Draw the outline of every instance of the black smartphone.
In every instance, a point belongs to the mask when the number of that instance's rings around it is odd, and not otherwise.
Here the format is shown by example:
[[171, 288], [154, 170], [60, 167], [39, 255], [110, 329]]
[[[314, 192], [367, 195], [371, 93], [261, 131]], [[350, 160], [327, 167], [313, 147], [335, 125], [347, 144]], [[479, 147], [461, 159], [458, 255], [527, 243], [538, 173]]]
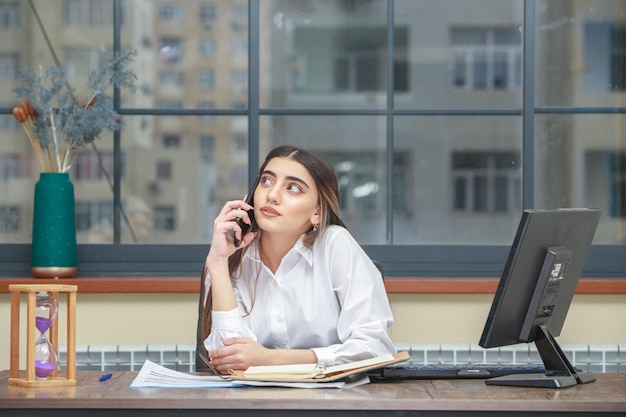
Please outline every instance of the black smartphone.
[[[253, 205], [254, 199], [254, 193], [260, 181], [260, 176], [258, 176], [254, 182], [252, 186], [247, 195], [245, 202], [250, 205]], [[236, 218], [235, 221], [240, 227], [242, 229], [241, 236], [243, 237], [250, 230], [251, 224], [244, 223], [241, 218]], [[248, 214], [251, 222], [254, 222], [254, 211], [249, 209]], [[235, 247], [239, 247], [242, 242], [233, 235]]]

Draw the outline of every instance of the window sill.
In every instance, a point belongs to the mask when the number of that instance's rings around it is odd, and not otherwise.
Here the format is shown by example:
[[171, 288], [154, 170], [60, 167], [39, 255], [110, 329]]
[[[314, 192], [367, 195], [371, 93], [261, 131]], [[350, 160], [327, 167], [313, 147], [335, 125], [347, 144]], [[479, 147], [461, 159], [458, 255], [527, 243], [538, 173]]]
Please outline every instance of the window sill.
[[[78, 291], [82, 293], [199, 293], [199, 277], [140, 277], [90, 278], [56, 279], [14, 278], [4, 277], [0, 279], [0, 293], [9, 293], [8, 286], [12, 284], [48, 284], [52, 283], [78, 285]], [[429, 278], [391, 277], [384, 280], [388, 294], [494, 294], [497, 286], [498, 278]], [[599, 295], [618, 294], [626, 294], [626, 279], [588, 279], [581, 279], [575, 294], [595, 294]]]

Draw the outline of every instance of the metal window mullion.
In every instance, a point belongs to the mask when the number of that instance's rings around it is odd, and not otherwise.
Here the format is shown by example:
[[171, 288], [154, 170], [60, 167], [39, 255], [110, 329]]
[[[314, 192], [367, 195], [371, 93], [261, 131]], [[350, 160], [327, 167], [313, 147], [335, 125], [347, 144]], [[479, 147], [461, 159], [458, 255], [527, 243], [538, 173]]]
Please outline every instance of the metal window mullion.
[[535, 0], [524, 0], [523, 33], [523, 44], [522, 93], [522, 201], [523, 209], [534, 208], [534, 115], [535, 97], [534, 93], [535, 87], [534, 73], [535, 59]]
[[260, 141], [260, 134], [259, 130], [260, 122], [259, 118], [260, 94], [259, 76], [260, 66], [260, 9], [259, 0], [249, 0], [248, 5], [248, 93], [248, 170], [249, 184], [252, 184], [257, 175], [259, 167]]
[[386, 187], [387, 191], [386, 196], [386, 245], [393, 245], [394, 230], [393, 215], [393, 180], [394, 148], [394, 55], [395, 42], [394, 35], [394, 0], [388, 0], [387, 7], [387, 74], [387, 103], [386, 126]]
[[[113, 243], [121, 243], [121, 181], [121, 131], [119, 130], [113, 132], [113, 227]], [[120, 0], [114, 0], [113, 9], [114, 18], [113, 19], [113, 49], [116, 54], [120, 52], [121, 36], [121, 4]], [[120, 87], [114, 86], [113, 91], [113, 107], [114, 111], [119, 112], [121, 105]]]

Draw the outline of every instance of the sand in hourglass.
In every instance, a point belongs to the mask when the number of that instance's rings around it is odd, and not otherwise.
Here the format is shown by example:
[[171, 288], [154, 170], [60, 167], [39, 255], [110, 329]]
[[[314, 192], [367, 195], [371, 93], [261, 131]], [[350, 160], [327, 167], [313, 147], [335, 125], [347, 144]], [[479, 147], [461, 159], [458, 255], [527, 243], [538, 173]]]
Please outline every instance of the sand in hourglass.
[[37, 316], [35, 325], [41, 334], [35, 345], [36, 356], [35, 365], [35, 373], [38, 378], [47, 378], [56, 368], [56, 363], [53, 363], [49, 360], [56, 356], [54, 348], [44, 335], [47, 330], [49, 329], [52, 324], [53, 320], [41, 316]]

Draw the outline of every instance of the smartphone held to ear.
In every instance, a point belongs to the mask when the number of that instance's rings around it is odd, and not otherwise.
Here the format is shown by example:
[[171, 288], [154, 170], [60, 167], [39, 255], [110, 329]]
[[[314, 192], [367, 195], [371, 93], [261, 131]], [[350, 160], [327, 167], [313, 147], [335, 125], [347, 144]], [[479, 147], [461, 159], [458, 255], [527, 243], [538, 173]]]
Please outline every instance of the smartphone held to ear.
[[[254, 201], [254, 193], [260, 181], [260, 176], [258, 176], [254, 182], [252, 186], [247, 195], [245, 202], [252, 206]], [[236, 218], [235, 221], [241, 228], [241, 237], [245, 236], [251, 228], [251, 224], [247, 224], [240, 218]], [[248, 213], [251, 223], [254, 222], [254, 210], [249, 210]], [[240, 247], [241, 241], [233, 234], [235, 247]]]

